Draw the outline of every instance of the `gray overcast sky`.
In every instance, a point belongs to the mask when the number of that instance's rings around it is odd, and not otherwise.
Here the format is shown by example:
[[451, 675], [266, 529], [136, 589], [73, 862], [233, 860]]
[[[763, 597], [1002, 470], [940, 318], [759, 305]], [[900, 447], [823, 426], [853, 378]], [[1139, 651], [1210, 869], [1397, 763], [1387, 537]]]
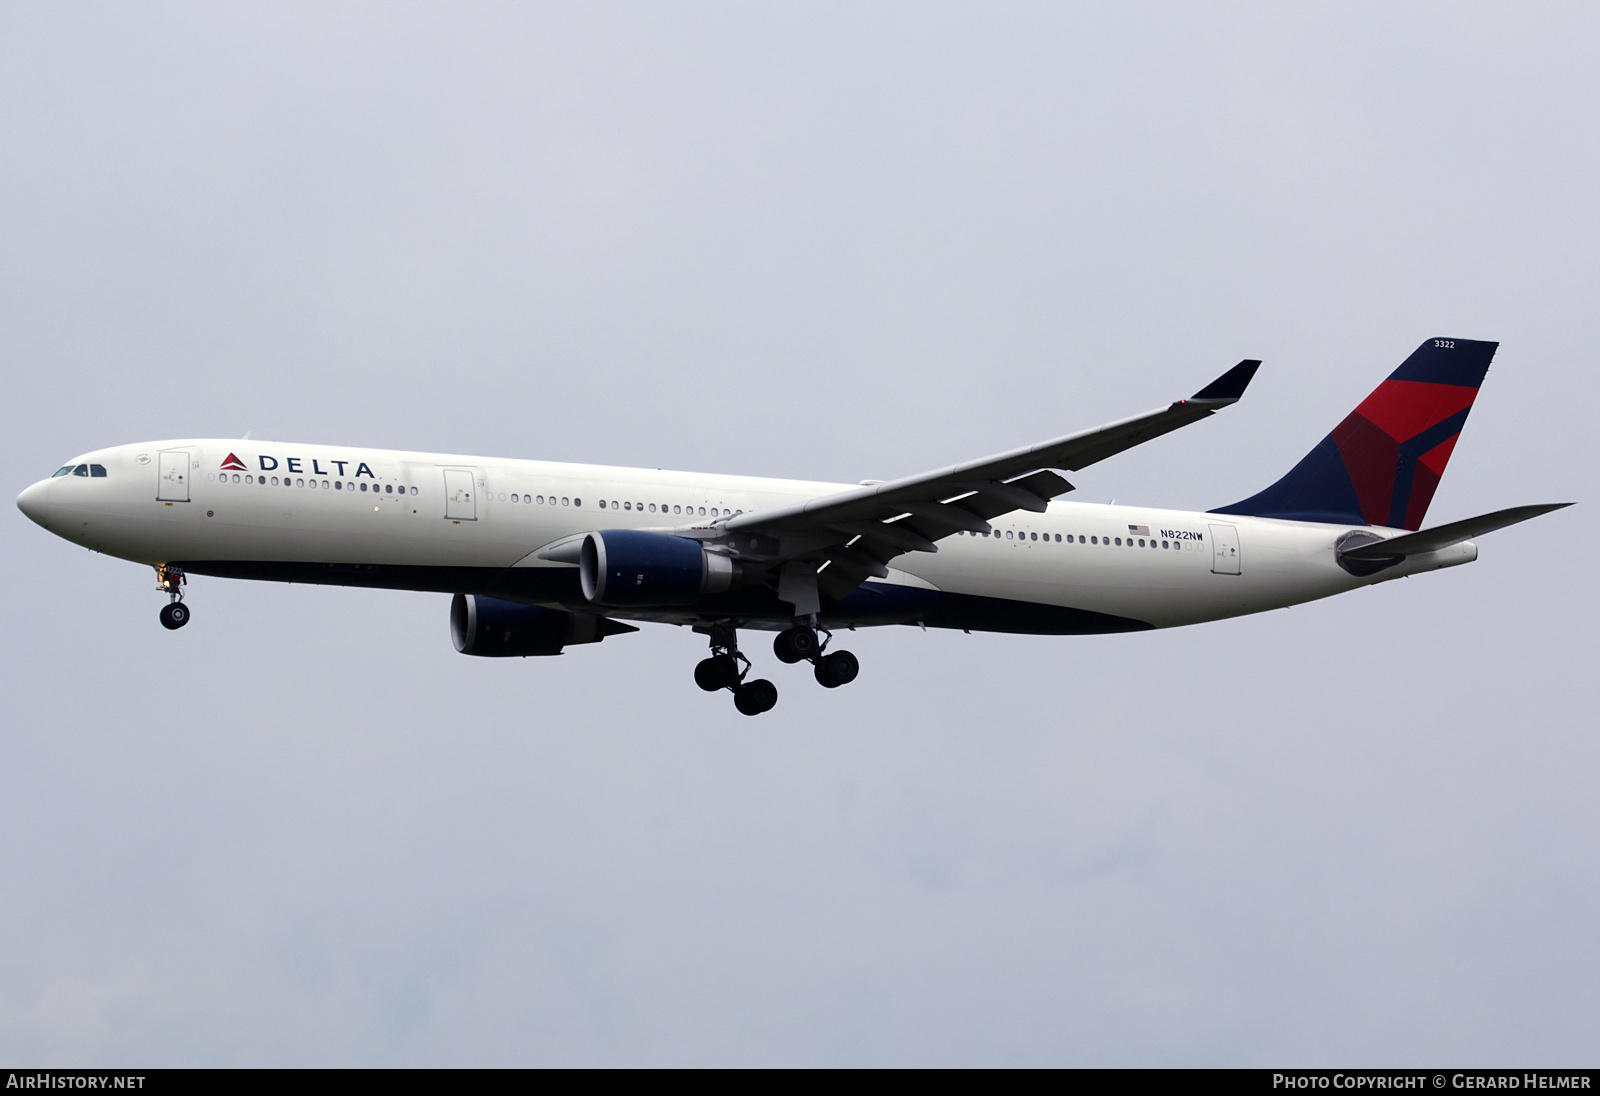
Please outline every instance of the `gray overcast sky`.
[[1282, 474], [1425, 337], [1496, 338], [1503, 345], [1429, 516], [1436, 523], [1523, 502], [1579, 500], [1580, 506], [1482, 539], [1478, 564], [1274, 614], [1158, 634], [1089, 638], [967, 636], [903, 629], [850, 636], [863, 676], [832, 694], [752, 648], [783, 694], [775, 713], [749, 721], [690, 683], [700, 637], [659, 627], [546, 660], [470, 660], [449, 646], [446, 597], [194, 580], [192, 626], [165, 634], [149, 571], [72, 548], [11, 511], [0, 545], [13, 585], [0, 635], [6, 712], [0, 746], [0, 1061], [18, 1064], [1594, 1064], [1600, 1045], [1600, 877], [1594, 561], [1600, 9], [1592, 5], [314, 4], [6, 4], [0, 10], [0, 464], [12, 494], [86, 448], [168, 436], [235, 436], [853, 480], [914, 472], [1137, 412], [1189, 393], [1243, 356], [1267, 362], [1245, 402], [1221, 416], [1082, 473], [1077, 498], [1205, 508], [1239, 499]]

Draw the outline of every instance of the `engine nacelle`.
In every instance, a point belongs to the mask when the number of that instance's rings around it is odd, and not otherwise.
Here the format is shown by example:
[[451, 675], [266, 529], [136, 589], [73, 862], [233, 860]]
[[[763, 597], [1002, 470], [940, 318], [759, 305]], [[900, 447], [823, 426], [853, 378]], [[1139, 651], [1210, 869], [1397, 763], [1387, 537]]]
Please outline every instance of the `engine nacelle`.
[[451, 636], [456, 650], [464, 654], [488, 657], [522, 657], [560, 654], [563, 646], [598, 642], [606, 636], [638, 630], [632, 626], [593, 615], [528, 605], [496, 598], [458, 594], [453, 597], [450, 615]]
[[582, 590], [588, 600], [601, 606], [664, 606], [693, 604], [701, 595], [729, 590], [735, 577], [735, 564], [728, 557], [707, 551], [699, 541], [669, 534], [634, 530], [607, 530], [588, 533], [582, 543], [579, 565]]

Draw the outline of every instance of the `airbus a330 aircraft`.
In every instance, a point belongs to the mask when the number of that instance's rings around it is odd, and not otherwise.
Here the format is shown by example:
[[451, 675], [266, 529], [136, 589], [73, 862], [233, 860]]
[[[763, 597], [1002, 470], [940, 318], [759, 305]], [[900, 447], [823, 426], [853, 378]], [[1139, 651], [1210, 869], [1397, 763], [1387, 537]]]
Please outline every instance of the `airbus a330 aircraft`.
[[818, 683], [834, 688], [857, 677], [857, 658], [829, 646], [835, 629], [894, 624], [1031, 634], [1095, 634], [1180, 626], [1282, 607], [1476, 559], [1473, 537], [1569, 504], [1532, 504], [1418, 531], [1498, 343], [1431, 338], [1283, 478], [1250, 498], [1203, 513], [1050, 501], [1074, 489], [1062, 476], [1206, 417], [1239, 400], [1260, 363], [1244, 360], [1191, 397], [1149, 413], [1001, 454], [894, 481], [839, 484], [313, 445], [219, 440], [173, 440], [124, 445], [81, 455], [21, 493], [17, 506], [39, 526], [92, 550], [153, 566], [168, 600], [159, 617], [172, 630], [190, 620], [182, 591], [188, 574], [451, 593], [450, 626], [456, 650], [478, 657], [548, 655], [638, 629], [624, 621], [687, 625], [708, 636], [712, 654], [693, 673], [702, 690], [731, 690], [738, 711], [751, 716], [773, 708], [778, 692], [769, 680], [754, 679], [736, 640], [738, 628], [776, 631], [774, 654], [783, 663], [811, 662]]

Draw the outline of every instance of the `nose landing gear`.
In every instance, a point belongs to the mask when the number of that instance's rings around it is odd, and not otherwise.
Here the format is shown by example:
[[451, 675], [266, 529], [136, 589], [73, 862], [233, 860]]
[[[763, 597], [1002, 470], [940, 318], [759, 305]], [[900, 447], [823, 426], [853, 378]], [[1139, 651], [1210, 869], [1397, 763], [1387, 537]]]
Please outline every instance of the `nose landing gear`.
[[159, 616], [162, 625], [169, 630], [177, 630], [189, 622], [191, 613], [182, 600], [182, 586], [186, 584], [186, 577], [180, 568], [169, 565], [158, 565], [156, 569], [158, 581], [158, 589], [168, 594], [170, 599], [169, 604], [161, 609]]
[[751, 662], [737, 650], [736, 631], [733, 625], [724, 623], [711, 626], [710, 632], [711, 656], [697, 664], [694, 673], [696, 684], [705, 691], [712, 692], [727, 689], [733, 692], [736, 709], [742, 714], [753, 716], [771, 710], [778, 701], [777, 689], [770, 681], [763, 679], [744, 681], [751, 669]]
[[820, 640], [815, 624], [797, 624], [781, 633], [774, 640], [774, 653], [781, 661], [791, 664], [808, 660], [814, 664], [814, 675], [819, 684], [827, 688], [835, 688], [853, 681], [859, 673], [859, 662], [853, 654], [843, 650], [824, 654], [832, 633], [821, 631], [828, 639]]

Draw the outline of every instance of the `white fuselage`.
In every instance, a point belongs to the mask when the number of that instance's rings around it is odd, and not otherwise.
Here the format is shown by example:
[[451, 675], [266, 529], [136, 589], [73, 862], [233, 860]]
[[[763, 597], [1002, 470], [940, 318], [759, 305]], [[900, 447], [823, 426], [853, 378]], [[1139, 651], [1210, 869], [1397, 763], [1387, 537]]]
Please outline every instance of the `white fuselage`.
[[[541, 548], [593, 529], [705, 527], [722, 516], [787, 505], [851, 489], [853, 485], [519, 460], [249, 441], [175, 440], [114, 447], [83, 455], [72, 463], [103, 466], [105, 475], [60, 475], [33, 485], [18, 502], [30, 517], [65, 539], [106, 554], [152, 565], [179, 564], [194, 572], [424, 589], [473, 586], [472, 575], [503, 575], [523, 568], [572, 572], [571, 565], [538, 559]], [[1152, 627], [1170, 627], [1278, 608], [1477, 558], [1471, 542], [1415, 557], [1366, 578], [1347, 573], [1335, 559], [1335, 542], [1350, 526], [1057, 501], [1043, 513], [1016, 512], [993, 520], [993, 535], [958, 534], [940, 541], [937, 553], [909, 552], [894, 559], [883, 585], [1033, 606], [1067, 607]], [[317, 575], [272, 569], [277, 565], [325, 565]], [[642, 619], [678, 619], [682, 613], [616, 613]], [[570, 595], [546, 599], [575, 609]], [[390, 577], [363, 578], [363, 567]], [[776, 621], [748, 621], [751, 626], [782, 626]]]

